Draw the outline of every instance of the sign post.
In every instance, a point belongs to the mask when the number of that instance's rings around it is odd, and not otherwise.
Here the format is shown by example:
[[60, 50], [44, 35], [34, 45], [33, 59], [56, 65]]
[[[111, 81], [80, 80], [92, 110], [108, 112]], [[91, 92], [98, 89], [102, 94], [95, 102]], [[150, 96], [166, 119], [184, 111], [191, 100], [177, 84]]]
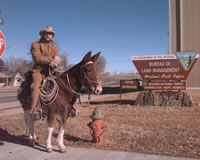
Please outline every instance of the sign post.
[[121, 103], [121, 98], [122, 90], [138, 90], [140, 86], [139, 81], [138, 79], [134, 79], [130, 80], [120, 80], [120, 105]]
[[0, 32], [0, 58], [2, 56], [5, 51], [5, 38], [2, 32]]

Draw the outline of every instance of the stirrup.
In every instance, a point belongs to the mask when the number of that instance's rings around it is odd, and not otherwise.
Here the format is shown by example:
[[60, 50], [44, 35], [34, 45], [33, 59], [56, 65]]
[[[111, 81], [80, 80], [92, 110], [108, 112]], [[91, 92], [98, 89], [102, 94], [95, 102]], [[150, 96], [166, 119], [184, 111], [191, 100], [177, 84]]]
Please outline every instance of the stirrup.
[[42, 116], [41, 117], [41, 112], [40, 111], [36, 109], [32, 114], [32, 118], [35, 120], [40, 120]]

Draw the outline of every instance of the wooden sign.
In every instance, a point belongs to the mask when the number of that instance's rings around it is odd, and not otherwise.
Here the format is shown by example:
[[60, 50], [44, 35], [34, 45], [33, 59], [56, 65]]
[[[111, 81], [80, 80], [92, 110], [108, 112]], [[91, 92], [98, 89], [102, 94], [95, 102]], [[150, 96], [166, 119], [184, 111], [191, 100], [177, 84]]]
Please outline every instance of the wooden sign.
[[186, 82], [184, 81], [143, 81], [143, 89], [146, 90], [186, 90]]
[[120, 80], [120, 89], [133, 89], [137, 90], [139, 86], [139, 84], [138, 80], [134, 79], [135, 80]]
[[123, 90], [135, 90], [136, 91], [140, 89], [140, 87], [139, 80], [137, 79], [133, 79], [131, 80], [120, 80], [120, 105], [121, 103], [121, 99], [122, 95], [121, 97], [122, 91]]
[[183, 67], [180, 61], [177, 57], [176, 55], [164, 55], [146, 56], [135, 56], [131, 57], [131, 59], [135, 66], [143, 81], [144, 80], [186, 80], [193, 67], [197, 60], [199, 56], [197, 53], [190, 62], [191, 63], [187, 65], [189, 66], [187, 69], [183, 68]]
[[176, 55], [166, 55], [144, 56], [135, 56], [131, 57], [131, 59], [141, 77], [143, 81], [143, 89], [146, 90], [185, 90], [186, 88], [186, 82], [185, 82], [189, 74], [197, 61], [199, 57], [199, 53], [198, 55], [195, 51], [186, 51], [182, 52], [177, 52]]

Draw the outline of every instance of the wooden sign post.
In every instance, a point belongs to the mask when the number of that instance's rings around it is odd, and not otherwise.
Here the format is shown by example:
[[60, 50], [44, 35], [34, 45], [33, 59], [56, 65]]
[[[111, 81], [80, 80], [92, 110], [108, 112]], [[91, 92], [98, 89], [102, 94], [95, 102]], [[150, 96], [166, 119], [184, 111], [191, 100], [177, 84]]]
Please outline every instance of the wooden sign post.
[[140, 87], [139, 80], [137, 79], [134, 79], [130, 80], [120, 80], [120, 105], [121, 103], [121, 98], [122, 90], [138, 90]]

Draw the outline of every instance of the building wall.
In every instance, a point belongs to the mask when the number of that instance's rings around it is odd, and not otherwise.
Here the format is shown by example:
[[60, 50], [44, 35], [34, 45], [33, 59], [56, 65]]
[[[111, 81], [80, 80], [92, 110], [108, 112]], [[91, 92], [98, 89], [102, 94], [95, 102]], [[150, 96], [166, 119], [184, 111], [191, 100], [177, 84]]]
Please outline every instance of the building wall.
[[[170, 54], [174, 54], [178, 51], [185, 51], [194, 50], [200, 53], [200, 0], [169, 0], [169, 15], [170, 27], [169, 25], [170, 33]], [[199, 59], [190, 74], [187, 80], [187, 87], [200, 87], [200, 61]]]
[[177, 41], [176, 26], [176, 1], [174, 0], [169, 0], [169, 39], [170, 43], [169, 41], [170, 46], [169, 44], [170, 48], [170, 54], [172, 54], [176, 53], [177, 49]]

